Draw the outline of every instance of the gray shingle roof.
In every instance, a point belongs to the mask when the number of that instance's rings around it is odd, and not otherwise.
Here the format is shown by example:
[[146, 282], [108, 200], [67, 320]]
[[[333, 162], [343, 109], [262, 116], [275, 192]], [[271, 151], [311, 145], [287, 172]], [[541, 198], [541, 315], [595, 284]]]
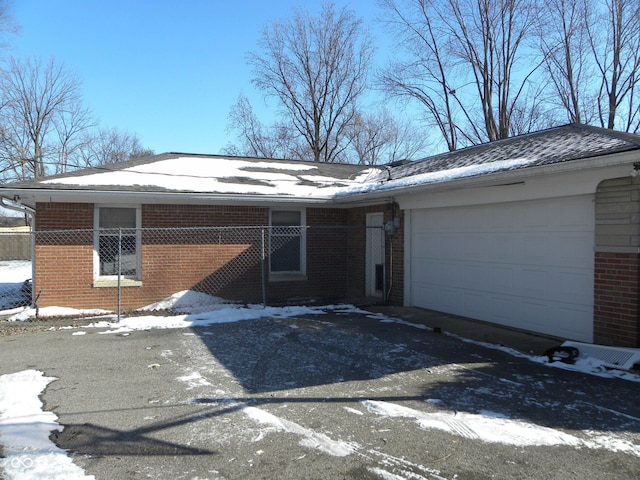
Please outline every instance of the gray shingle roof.
[[395, 180], [419, 174], [443, 171], [455, 168], [486, 164], [490, 162], [527, 158], [526, 166], [514, 167], [508, 169], [527, 168], [584, 159], [608, 154], [640, 149], [640, 136], [579, 124], [571, 124], [563, 126], [457, 150], [390, 168], [388, 172], [381, 173], [380, 176]]

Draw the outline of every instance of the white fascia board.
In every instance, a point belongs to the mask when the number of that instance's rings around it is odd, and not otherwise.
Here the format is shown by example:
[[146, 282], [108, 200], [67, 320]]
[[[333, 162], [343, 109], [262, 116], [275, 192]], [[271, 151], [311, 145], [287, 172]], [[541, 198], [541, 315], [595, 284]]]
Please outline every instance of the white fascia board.
[[256, 206], [273, 204], [312, 205], [325, 205], [332, 202], [330, 197], [319, 198], [261, 195], [227, 195], [175, 192], [142, 192], [124, 191], [41, 189], [19, 189], [1, 188], [0, 195], [10, 199], [18, 197], [20, 202], [33, 208], [37, 202], [47, 202], [110, 203], [171, 204], [215, 204]]
[[516, 182], [489, 183], [482, 185], [468, 186], [464, 189], [432, 190], [399, 194], [394, 197], [399, 204], [401, 209], [449, 207], [484, 204], [501, 203], [584, 195], [595, 195], [597, 187], [603, 180], [628, 176], [630, 172], [629, 165], [619, 165], [612, 167], [559, 173], [555, 175], [541, 176], [529, 176]]

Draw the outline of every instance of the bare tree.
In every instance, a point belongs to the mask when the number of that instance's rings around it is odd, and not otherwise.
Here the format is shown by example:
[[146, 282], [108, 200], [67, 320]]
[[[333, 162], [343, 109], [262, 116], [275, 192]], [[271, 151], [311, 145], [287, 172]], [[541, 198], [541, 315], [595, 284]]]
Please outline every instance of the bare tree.
[[261, 123], [255, 114], [247, 97], [240, 95], [231, 109], [228, 117], [229, 121], [227, 130], [236, 133], [237, 142], [228, 144], [225, 148], [226, 153], [234, 155], [269, 158], [304, 158], [305, 156], [300, 150], [301, 145], [293, 135], [290, 129], [282, 123], [277, 123], [271, 126], [266, 126]]
[[462, 144], [475, 143], [509, 137], [513, 132], [514, 113], [526, 97], [530, 100], [537, 100], [539, 96], [530, 93], [533, 79], [541, 64], [541, 60], [527, 55], [525, 47], [532, 37], [537, 18], [539, 0], [382, 0], [382, 5], [392, 14], [390, 23], [399, 34], [408, 57], [391, 65], [382, 76], [382, 83], [391, 94], [417, 98], [426, 108], [426, 113], [439, 128], [449, 150], [454, 150]]
[[95, 133], [87, 135], [84, 139], [83, 143], [74, 156], [74, 166], [78, 168], [85, 167], [107, 165], [125, 161], [149, 155], [153, 155], [153, 151], [143, 147], [140, 140], [137, 135], [114, 128], [108, 129], [100, 129]]
[[0, 0], [0, 48], [5, 49], [10, 43], [9, 39], [20, 31], [20, 27], [16, 23], [11, 13], [11, 0]]
[[368, 165], [373, 165], [393, 162], [399, 160], [413, 159], [427, 147], [427, 137], [423, 131], [418, 131], [409, 121], [399, 121], [392, 116], [387, 109], [379, 109], [366, 114], [357, 114], [348, 131], [351, 148], [355, 151], [359, 164]]
[[274, 22], [264, 28], [260, 43], [261, 51], [250, 54], [249, 61], [254, 70], [254, 84], [268, 95], [275, 97], [282, 108], [284, 122], [304, 141], [313, 161], [333, 162], [341, 158], [346, 147], [345, 132], [355, 115], [358, 100], [366, 89], [366, 79], [373, 51], [370, 37], [353, 11], [344, 8], [337, 11], [332, 3], [324, 3], [317, 18], [304, 9], [296, 9], [292, 18], [282, 22]]
[[[21, 61], [10, 57], [7, 69], [0, 72], [0, 85], [3, 107], [0, 111], [0, 123], [3, 135], [1, 163], [5, 175], [12, 172], [14, 179], [22, 179], [39, 178], [59, 170], [61, 159], [65, 157], [73, 138], [90, 126], [91, 121], [87, 111], [80, 107], [80, 84], [76, 77], [52, 59], [46, 62], [36, 58]], [[60, 141], [65, 147], [61, 150]]]
[[586, 19], [587, 30], [594, 61], [599, 75], [599, 88], [597, 98], [599, 125], [610, 129], [617, 128], [627, 131], [638, 131], [640, 124], [639, 111], [640, 103], [637, 98], [636, 89], [640, 80], [640, 3], [636, 0], [603, 0], [599, 9]]
[[559, 107], [565, 112], [567, 120], [572, 123], [591, 123], [595, 118], [596, 99], [592, 94], [591, 84], [593, 80], [594, 71], [588, 33], [587, 24], [594, 6], [594, 0], [547, 0], [545, 10], [540, 12], [539, 28], [540, 50], [544, 57], [545, 77], [549, 79], [552, 107]]
[[429, 0], [420, 0], [399, 2], [395, 0], [381, 0], [380, 5], [392, 14], [387, 19], [388, 24], [396, 34], [399, 45], [406, 49], [409, 58], [394, 60], [380, 75], [381, 84], [386, 92], [393, 96], [415, 100], [424, 108], [428, 123], [436, 125], [449, 151], [457, 150], [459, 144], [459, 128], [456, 113], [456, 102], [451, 95], [456, 93], [451, 83], [455, 78], [451, 73], [454, 67], [454, 60], [445, 50], [446, 43], [444, 40], [445, 28], [435, 3]]
[[69, 162], [73, 162], [76, 154], [85, 144], [88, 136], [84, 134], [90, 128], [96, 125], [88, 109], [83, 106], [79, 100], [70, 103], [54, 117], [53, 124], [58, 141], [53, 144], [58, 146], [58, 158], [54, 165], [56, 173], [64, 173], [68, 170]]

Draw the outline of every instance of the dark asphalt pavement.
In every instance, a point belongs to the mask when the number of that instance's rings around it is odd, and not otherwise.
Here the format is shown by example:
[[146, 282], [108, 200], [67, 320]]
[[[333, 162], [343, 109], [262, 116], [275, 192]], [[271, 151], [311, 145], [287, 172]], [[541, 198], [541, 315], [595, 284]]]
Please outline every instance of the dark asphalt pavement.
[[188, 329], [135, 331], [127, 335], [103, 333], [105, 329], [85, 328], [28, 331], [0, 337], [0, 375], [34, 368], [59, 379], [49, 385], [42, 397], [46, 410], [54, 412], [65, 429], [53, 437], [58, 445], [70, 451], [76, 464], [99, 480], [148, 478], [155, 479], [443, 479], [640, 479], [640, 384], [555, 369], [425, 329], [380, 321], [358, 313], [336, 313], [287, 319], [263, 319]]

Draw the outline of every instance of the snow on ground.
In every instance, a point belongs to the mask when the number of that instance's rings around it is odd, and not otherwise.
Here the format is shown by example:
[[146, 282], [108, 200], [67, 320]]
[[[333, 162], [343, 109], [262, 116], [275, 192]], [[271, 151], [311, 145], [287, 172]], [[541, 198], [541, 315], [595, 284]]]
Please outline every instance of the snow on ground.
[[[566, 370], [580, 372], [605, 378], [617, 378], [640, 383], [640, 376], [627, 371], [609, 368], [605, 367], [605, 363], [601, 360], [590, 357], [584, 358], [578, 358], [574, 364], [569, 364], [558, 361], [550, 363], [547, 356], [538, 356], [530, 355], [508, 347], [469, 339], [460, 336], [449, 332], [443, 332], [443, 334], [456, 338], [464, 342], [469, 343], [504, 352], [515, 357], [527, 359], [535, 363], [543, 364], [554, 368], [558, 368]], [[420, 329], [431, 329], [424, 325], [412, 323], [408, 321], [386, 316], [382, 314], [369, 314], [368, 317], [383, 322], [400, 324]], [[359, 313], [367, 313], [354, 307], [355, 311], [359, 311]]]
[[29, 480], [33, 479], [66, 480], [92, 479], [96, 477], [85, 475], [83, 470], [74, 464], [65, 452], [48, 439], [52, 430], [62, 430], [54, 413], [42, 411], [42, 403], [38, 397], [44, 390], [48, 384], [56, 379], [52, 377], [44, 377], [43, 373], [35, 370], [27, 370], [20, 372], [0, 376], [0, 442], [4, 449], [4, 458], [0, 460], [0, 464], [7, 480]]
[[163, 300], [141, 308], [140, 311], [171, 311], [177, 313], [198, 313], [205, 312], [228, 306], [229, 302], [221, 298], [190, 290], [178, 292]]
[[214, 311], [210, 311], [194, 314], [187, 314], [167, 316], [159, 316], [155, 315], [123, 318], [118, 322], [101, 321], [88, 326], [95, 328], [106, 328], [110, 330], [99, 332], [104, 334], [115, 333], [127, 333], [137, 330], [185, 328], [204, 326], [223, 323], [227, 323], [264, 318], [286, 318], [304, 315], [317, 315], [324, 314], [325, 310], [320, 307], [306, 307], [302, 306], [286, 307], [265, 307], [258, 305], [239, 306], [227, 304]]
[[[21, 294], [21, 288], [25, 280], [31, 279], [32, 273], [31, 261], [27, 260], [26, 261], [19, 260], [15, 261], [0, 261], [0, 314], [8, 312], [1, 312], [12, 308], [17, 304], [19, 305], [21, 300], [24, 300]], [[10, 314], [20, 310], [14, 309]]]
[[[74, 479], [90, 478], [65, 453], [48, 440], [49, 432], [61, 428], [54, 413], [42, 412], [42, 404], [38, 397], [54, 378], [46, 377], [40, 372], [29, 370], [22, 372], [0, 376], [0, 444], [4, 445], [5, 458], [1, 464], [8, 480], [22, 480], [35, 478]], [[475, 413], [454, 412], [447, 410], [439, 399], [425, 400], [425, 411], [394, 403], [374, 400], [362, 400], [363, 411], [345, 407], [346, 411], [370, 421], [372, 415], [387, 419], [402, 418], [412, 420], [422, 429], [443, 431], [472, 440], [518, 446], [546, 446], [563, 445], [578, 448], [602, 449], [630, 454], [640, 458], [640, 446], [604, 432], [584, 431], [584, 438], [522, 420], [487, 411]], [[93, 324], [91, 328], [107, 328], [103, 333], [128, 332], [143, 329], [166, 328], [181, 328], [270, 317], [287, 317], [323, 314], [330, 310], [339, 313], [369, 313], [350, 305], [337, 305], [321, 307], [272, 307], [228, 305], [215, 298], [207, 298], [193, 292], [182, 292], [145, 309], [152, 310], [159, 308], [180, 308], [185, 314], [165, 316], [148, 316], [125, 318], [120, 322], [101, 322]], [[276, 432], [285, 432], [299, 436], [299, 445], [333, 456], [356, 455], [379, 458], [402, 469], [402, 460], [371, 449], [367, 450], [356, 443], [334, 438], [257, 407], [245, 405], [240, 409], [248, 420], [260, 426], [260, 437]], [[210, 382], [198, 372], [191, 372], [176, 378], [189, 390], [211, 386]], [[401, 323], [423, 329], [429, 328], [378, 314], [371, 316], [376, 321]], [[542, 363], [541, 359], [493, 345], [481, 344]], [[440, 478], [437, 471], [425, 469], [423, 478]], [[371, 470], [377, 475], [388, 479], [389, 472]], [[71, 329], [74, 336], [83, 333], [87, 330]], [[201, 311], [207, 305], [216, 307], [214, 311]], [[640, 381], [639, 377], [629, 374], [625, 378]], [[575, 365], [576, 370], [589, 370], [583, 365]], [[47, 471], [47, 476], [39, 477], [35, 474]], [[403, 466], [414, 470], [420, 466]], [[562, 364], [565, 369], [572, 366]]]
[[355, 444], [329, 438], [326, 434], [316, 432], [306, 428], [296, 423], [276, 416], [260, 408], [245, 406], [242, 411], [251, 419], [260, 424], [264, 424], [276, 431], [282, 431], [295, 434], [303, 438], [299, 442], [301, 446], [318, 450], [329, 455], [341, 457], [349, 455], [354, 452], [356, 448]]
[[[127, 333], [138, 330], [186, 328], [264, 318], [288, 318], [303, 315], [321, 315], [327, 312], [362, 314], [381, 322], [400, 324], [429, 331], [430, 327], [379, 314], [374, 314], [351, 305], [330, 305], [314, 307], [299, 306], [273, 307], [258, 305], [244, 305], [229, 303], [226, 300], [199, 292], [185, 290], [174, 294], [156, 303], [143, 307], [138, 311], [145, 312], [164, 311], [181, 312], [176, 315], [156, 315], [125, 317], [118, 322], [105, 320], [92, 324], [88, 327], [109, 329], [100, 333]], [[502, 351], [510, 355], [557, 368], [585, 373], [605, 378], [617, 378], [640, 383], [640, 376], [627, 371], [605, 368], [603, 362], [594, 358], [580, 358], [573, 364], [558, 362], [549, 363], [547, 356], [533, 356], [508, 347], [467, 339], [448, 332], [443, 332], [447, 335], [457, 338], [462, 341]], [[101, 310], [80, 310], [58, 307], [40, 308], [38, 314], [40, 318], [57, 317], [106, 316], [112, 312]], [[22, 307], [16, 310], [7, 320], [12, 321], [24, 321], [34, 318], [36, 313], [35, 309]]]
[[30, 260], [14, 260], [10, 261], [0, 261], [0, 287], [4, 284], [13, 284], [17, 283], [19, 284], [32, 277], [32, 265]]
[[88, 317], [110, 315], [113, 313], [108, 311], [99, 309], [77, 309], [65, 307], [47, 307], [36, 309], [28, 307], [21, 307], [16, 309], [0, 312], [0, 314], [10, 314], [6, 321], [27, 321], [36, 318], [42, 319], [47, 318], [72, 317]]

